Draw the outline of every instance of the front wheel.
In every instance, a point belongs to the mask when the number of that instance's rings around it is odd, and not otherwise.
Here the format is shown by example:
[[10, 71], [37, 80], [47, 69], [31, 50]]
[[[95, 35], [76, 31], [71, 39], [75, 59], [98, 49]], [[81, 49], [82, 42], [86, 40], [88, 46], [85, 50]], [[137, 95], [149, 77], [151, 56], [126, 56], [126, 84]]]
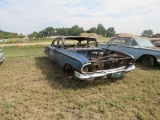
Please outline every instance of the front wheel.
[[64, 71], [68, 72], [72, 72], [73, 70], [72, 66], [70, 64], [66, 64], [63, 69]]
[[144, 56], [142, 59], [142, 64], [143, 66], [151, 68], [155, 66], [156, 63], [154, 57], [152, 56], [146, 55], [148, 56]]

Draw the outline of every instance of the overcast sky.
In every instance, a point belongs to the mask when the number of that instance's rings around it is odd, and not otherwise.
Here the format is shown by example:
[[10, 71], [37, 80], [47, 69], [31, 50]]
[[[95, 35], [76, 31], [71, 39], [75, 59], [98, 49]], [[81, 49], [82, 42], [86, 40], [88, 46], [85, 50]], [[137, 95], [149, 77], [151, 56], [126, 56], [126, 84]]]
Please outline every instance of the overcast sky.
[[117, 33], [129, 33], [139, 35], [145, 30], [152, 29], [154, 34], [160, 33], [160, 13], [159, 0], [0, 0], [0, 29], [6, 31], [11, 32], [15, 32], [25, 34], [29, 34], [35, 31], [39, 31], [47, 27], [59, 28], [64, 27], [72, 27], [73, 25], [77, 25], [84, 28], [85, 31], [92, 27], [96, 27], [100, 22], [106, 29], [110, 27], [114, 27]]

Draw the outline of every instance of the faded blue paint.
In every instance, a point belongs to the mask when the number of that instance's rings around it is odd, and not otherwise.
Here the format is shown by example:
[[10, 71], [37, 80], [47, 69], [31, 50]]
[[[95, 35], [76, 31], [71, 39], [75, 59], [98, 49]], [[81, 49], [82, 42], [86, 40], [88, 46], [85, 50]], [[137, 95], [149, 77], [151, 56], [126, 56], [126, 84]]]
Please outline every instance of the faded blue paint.
[[[97, 77], [106, 77], [106, 75], [115, 73], [120, 72], [127, 72], [132, 70], [136, 68], [135, 67], [131, 62], [134, 62], [134, 60], [132, 56], [129, 57], [133, 60], [128, 62], [126, 67], [125, 65], [124, 65], [120, 67], [119, 65], [118, 68], [113, 69], [109, 69], [109, 71], [106, 67], [107, 70], [98, 69], [98, 72], [94, 72], [91, 70], [88, 71], [87, 69], [91, 69], [90, 67], [88, 68], [87, 68], [89, 64], [91, 64], [91, 61], [92, 61], [94, 64], [96, 61], [92, 60], [92, 54], [93, 54], [93, 58], [99, 59], [96, 57], [100, 57], [101, 59], [101, 55], [106, 55], [106, 53], [103, 49], [97, 48], [97, 42], [95, 38], [86, 37], [74, 36], [69, 36], [65, 37], [59, 37], [55, 38], [50, 46], [46, 46], [44, 50], [44, 51], [55, 64], [58, 65], [59, 68], [63, 69], [66, 64], [70, 64], [71, 66], [74, 70], [76, 74], [74, 75], [78, 78], [81, 79], [85, 79]], [[71, 42], [71, 44], [64, 44], [66, 39], [72, 40], [76, 40], [77, 42], [77, 43]], [[90, 44], [93, 40], [95, 43], [94, 45]], [[87, 40], [84, 45], [83, 42], [84, 40]], [[99, 64], [97, 63], [96, 63], [95, 68]], [[94, 56], [95, 54], [99, 56], [95, 56]], [[92, 66], [94, 67], [94, 65], [90, 65]], [[128, 56], [127, 54], [126, 58]], [[98, 67], [102, 67], [100, 66], [98, 66]], [[90, 61], [89, 59], [91, 59]]]
[[51, 52], [49, 53], [50, 57], [54, 63], [58, 65], [62, 70], [63, 68], [67, 63], [73, 66], [75, 70], [80, 71], [81, 67], [85, 64], [90, 62], [91, 61], [86, 58], [85, 58], [84, 54], [85, 56], [84, 52], [82, 55], [81, 51], [79, 54], [79, 52], [75, 52], [64, 49], [53, 47], [49, 46], [51, 47], [49, 47]]
[[[160, 64], [160, 49], [154, 46], [149, 40], [141, 38], [131, 38], [121, 37], [119, 38], [114, 38], [112, 39], [108, 42], [104, 44], [98, 44], [98, 47], [101, 48], [106, 48], [117, 51], [124, 53], [130, 54], [130, 55], [134, 56], [135, 60], [137, 60], [141, 57], [145, 55], [150, 55], [155, 57], [157, 62]], [[120, 41], [119, 44], [112, 44], [115, 39], [119, 40]], [[127, 44], [122, 43], [123, 40], [128, 40]]]

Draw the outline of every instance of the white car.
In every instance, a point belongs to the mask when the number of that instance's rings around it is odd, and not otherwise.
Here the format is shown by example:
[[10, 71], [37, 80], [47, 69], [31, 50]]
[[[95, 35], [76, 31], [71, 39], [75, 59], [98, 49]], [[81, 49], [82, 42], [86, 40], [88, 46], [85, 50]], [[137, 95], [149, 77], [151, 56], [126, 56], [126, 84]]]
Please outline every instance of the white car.
[[[2, 64], [5, 58], [4, 54], [0, 52], [0, 64]], [[1, 50], [0, 49], [0, 51], [1, 51]]]
[[0, 42], [6, 42], [6, 40], [4, 39], [0, 39]]

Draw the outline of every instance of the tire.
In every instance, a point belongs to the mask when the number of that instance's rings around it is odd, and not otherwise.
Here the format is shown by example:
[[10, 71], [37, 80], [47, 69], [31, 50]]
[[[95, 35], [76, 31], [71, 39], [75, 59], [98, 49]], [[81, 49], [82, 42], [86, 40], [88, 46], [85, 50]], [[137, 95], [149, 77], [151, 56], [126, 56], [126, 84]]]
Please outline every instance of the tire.
[[4, 61], [4, 60], [3, 58], [1, 62], [0, 60], [0, 66]]
[[72, 72], [73, 70], [72, 66], [69, 64], [67, 64], [65, 65], [63, 70], [67, 72]]
[[156, 63], [154, 57], [149, 55], [145, 56], [142, 58], [142, 65], [148, 68], [153, 68], [154, 67]]

